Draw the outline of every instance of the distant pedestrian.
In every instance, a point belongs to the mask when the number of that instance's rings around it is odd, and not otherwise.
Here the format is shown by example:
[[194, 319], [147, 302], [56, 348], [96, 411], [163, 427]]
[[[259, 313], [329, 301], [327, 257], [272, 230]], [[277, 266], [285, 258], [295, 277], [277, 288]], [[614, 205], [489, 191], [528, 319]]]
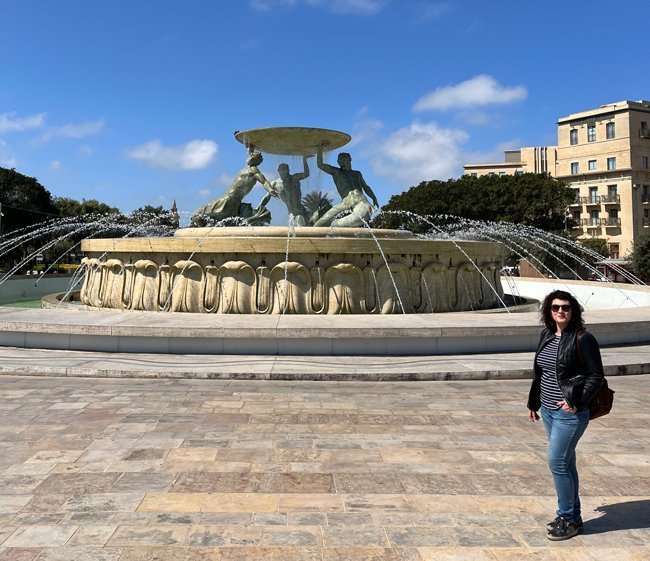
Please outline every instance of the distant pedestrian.
[[529, 418], [532, 422], [540, 419], [539, 410], [548, 438], [548, 464], [553, 477], [558, 501], [557, 517], [546, 525], [548, 539], [556, 541], [568, 539], [578, 534], [583, 526], [579, 493], [579, 479], [576, 464], [576, 447], [589, 422], [589, 404], [600, 388], [604, 377], [599, 345], [594, 337], [584, 329], [581, 307], [574, 296], [564, 291], [556, 290], [547, 295], [543, 302], [541, 310], [541, 320], [544, 326], [534, 360], [534, 376], [528, 400]]

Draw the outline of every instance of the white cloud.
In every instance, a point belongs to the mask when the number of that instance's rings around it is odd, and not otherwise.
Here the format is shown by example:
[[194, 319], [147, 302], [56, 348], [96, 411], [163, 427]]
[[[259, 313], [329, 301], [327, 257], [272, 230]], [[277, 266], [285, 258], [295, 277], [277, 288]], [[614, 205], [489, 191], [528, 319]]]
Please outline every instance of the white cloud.
[[10, 154], [9, 146], [4, 140], [0, 138], [0, 167], [9, 168], [15, 168], [17, 163], [17, 159]]
[[416, 5], [416, 9], [419, 21], [422, 22], [426, 22], [438, 19], [448, 12], [449, 12], [451, 8], [449, 3], [443, 2], [421, 2]]
[[58, 160], [52, 160], [47, 168], [51, 171], [58, 171], [63, 168], [62, 167], [62, 163]]
[[250, 0], [249, 4], [252, 9], [256, 11], [263, 12], [267, 12], [271, 10], [271, 3], [267, 1], [263, 0]]
[[218, 151], [218, 145], [210, 140], [194, 140], [180, 146], [168, 147], [163, 146], [159, 140], [153, 140], [129, 150], [126, 154], [129, 158], [143, 162], [155, 168], [162, 168], [174, 170], [193, 170], [205, 168], [212, 162]]
[[418, 112], [430, 110], [446, 111], [452, 109], [465, 109], [494, 104], [505, 104], [525, 99], [528, 95], [525, 86], [505, 87], [489, 75], [479, 75], [453, 86], [441, 87], [423, 96], [414, 104], [413, 111]]
[[467, 152], [464, 157], [465, 157], [464, 163], [500, 163], [504, 162], [504, 151], [518, 149], [522, 146], [522, 140], [517, 138], [499, 143], [488, 151], [474, 152]]
[[386, 3], [385, 1], [377, 0], [333, 0], [329, 2], [331, 11], [337, 13], [350, 13], [367, 14], [369, 15], [377, 13], [382, 10]]
[[16, 113], [2, 113], [0, 116], [0, 133], [12, 131], [20, 132], [35, 129], [41, 127], [45, 124], [45, 113], [41, 113], [21, 118], [15, 117]]
[[357, 112], [351, 134], [352, 139], [348, 145], [348, 146], [352, 146], [372, 143], [376, 141], [380, 133], [384, 127], [383, 123], [379, 120], [368, 116], [368, 109], [365, 107]]
[[465, 160], [461, 146], [467, 142], [469, 136], [464, 130], [440, 128], [435, 122], [421, 123], [416, 121], [392, 134], [384, 141], [372, 149], [370, 160], [374, 173], [399, 181], [406, 185], [413, 185], [425, 180], [444, 179], [460, 175]]
[[202, 189], [197, 191], [197, 195], [198, 195], [203, 198], [207, 199], [211, 197], [213, 195], [212, 194], [211, 190], [207, 189]]
[[219, 186], [228, 187], [233, 183], [234, 177], [224, 172], [217, 177], [214, 182]]
[[249, 5], [253, 10], [261, 12], [268, 12], [276, 6], [286, 6], [291, 7], [301, 3], [314, 7], [322, 7], [331, 12], [345, 14], [352, 13], [370, 15], [377, 13], [382, 10], [389, 0], [249, 0]]
[[94, 150], [91, 146], [87, 145], [83, 144], [85, 145], [80, 146], [78, 150], [78, 155], [83, 158], [87, 158], [93, 155], [94, 154]]
[[91, 121], [75, 124], [69, 124], [58, 127], [51, 127], [41, 135], [40, 140], [43, 141], [48, 141], [55, 138], [79, 139], [99, 133], [105, 125], [105, 121], [102, 119]]

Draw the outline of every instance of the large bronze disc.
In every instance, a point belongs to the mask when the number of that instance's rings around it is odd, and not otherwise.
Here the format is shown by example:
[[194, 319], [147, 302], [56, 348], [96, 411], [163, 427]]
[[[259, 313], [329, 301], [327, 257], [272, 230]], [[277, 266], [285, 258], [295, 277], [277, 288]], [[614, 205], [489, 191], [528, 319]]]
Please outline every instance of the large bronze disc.
[[235, 132], [235, 138], [247, 147], [252, 147], [261, 152], [278, 155], [311, 155], [316, 153], [319, 147], [325, 144], [324, 151], [334, 150], [343, 146], [351, 140], [350, 135], [339, 131], [326, 129], [303, 127], [271, 127]]

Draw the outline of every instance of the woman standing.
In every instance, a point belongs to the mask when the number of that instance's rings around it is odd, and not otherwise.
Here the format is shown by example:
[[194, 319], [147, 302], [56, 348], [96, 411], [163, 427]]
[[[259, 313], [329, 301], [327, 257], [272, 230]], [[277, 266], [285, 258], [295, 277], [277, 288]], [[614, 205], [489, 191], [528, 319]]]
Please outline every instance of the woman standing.
[[580, 532], [583, 526], [579, 494], [579, 480], [576, 465], [576, 446], [589, 423], [589, 404], [600, 388], [604, 377], [599, 347], [595, 338], [584, 329], [581, 307], [574, 296], [564, 291], [557, 290], [550, 293], [544, 300], [541, 310], [541, 319], [545, 326], [541, 334], [534, 362], [534, 376], [528, 400], [529, 418], [532, 422], [540, 419], [539, 410], [548, 438], [548, 462], [553, 478], [558, 500], [557, 517], [546, 526], [549, 540], [563, 540], [571, 538]]

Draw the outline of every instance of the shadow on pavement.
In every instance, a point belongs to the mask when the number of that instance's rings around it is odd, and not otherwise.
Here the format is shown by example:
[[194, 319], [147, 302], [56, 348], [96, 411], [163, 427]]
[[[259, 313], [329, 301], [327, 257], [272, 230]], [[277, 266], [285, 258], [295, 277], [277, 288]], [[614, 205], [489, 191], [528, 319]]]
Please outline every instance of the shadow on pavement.
[[619, 530], [642, 529], [650, 528], [650, 499], [598, 506], [594, 511], [603, 515], [595, 519], [585, 521], [584, 534], [595, 534]]

